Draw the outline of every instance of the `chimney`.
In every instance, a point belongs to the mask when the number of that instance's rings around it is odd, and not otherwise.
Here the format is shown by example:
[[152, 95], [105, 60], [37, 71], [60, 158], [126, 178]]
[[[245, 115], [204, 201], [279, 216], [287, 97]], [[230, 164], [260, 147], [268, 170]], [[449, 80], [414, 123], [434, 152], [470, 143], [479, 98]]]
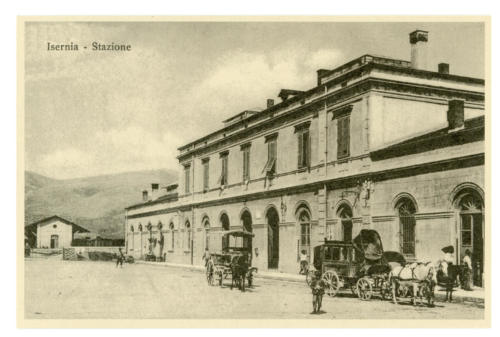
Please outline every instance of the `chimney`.
[[447, 63], [439, 63], [438, 66], [438, 72], [441, 74], [449, 74], [449, 64]]
[[318, 86], [321, 85], [321, 78], [328, 72], [330, 71], [326, 69], [318, 69], [317, 72], [317, 84]]
[[274, 104], [274, 99], [267, 99], [267, 108], [269, 108], [273, 106]]
[[152, 190], [152, 194], [151, 196], [152, 200], [156, 199], [158, 196], [159, 188], [159, 184], [157, 183], [152, 183], [151, 186]]
[[416, 30], [409, 34], [409, 36], [411, 47], [411, 64], [412, 68], [422, 70], [428, 70], [427, 65], [427, 50], [428, 32], [421, 30]]
[[148, 201], [148, 192], [147, 190], [143, 190], [142, 194], [143, 200], [144, 201]]
[[464, 100], [451, 100], [448, 102], [449, 108], [448, 106], [447, 116], [449, 131], [461, 129], [464, 127]]

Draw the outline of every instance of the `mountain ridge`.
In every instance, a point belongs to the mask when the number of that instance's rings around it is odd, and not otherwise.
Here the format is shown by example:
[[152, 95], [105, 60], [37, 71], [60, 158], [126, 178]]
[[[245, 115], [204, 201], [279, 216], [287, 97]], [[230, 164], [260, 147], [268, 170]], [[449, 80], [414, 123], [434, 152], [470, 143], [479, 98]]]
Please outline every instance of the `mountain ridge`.
[[176, 171], [164, 169], [124, 172], [87, 177], [66, 179], [55, 179], [30, 171], [25, 171], [25, 224], [32, 223], [53, 215], [58, 215], [101, 235], [105, 237], [116, 238], [123, 238], [124, 232], [124, 220], [125, 208], [131, 205], [139, 203], [142, 199], [142, 190], [151, 189], [151, 183], [159, 183], [165, 185], [177, 182], [177, 175]]

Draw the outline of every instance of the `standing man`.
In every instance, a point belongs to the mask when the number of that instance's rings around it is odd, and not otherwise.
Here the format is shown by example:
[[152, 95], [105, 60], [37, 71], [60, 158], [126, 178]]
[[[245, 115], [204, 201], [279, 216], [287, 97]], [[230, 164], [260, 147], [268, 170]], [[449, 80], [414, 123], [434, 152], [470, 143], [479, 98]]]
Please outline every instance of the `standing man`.
[[122, 269], [123, 265], [123, 262], [125, 258], [122, 251], [121, 246], [119, 249], [119, 253], [117, 257], [116, 267], [118, 267], [119, 264]]
[[206, 269], [209, 259], [210, 261], [211, 255], [209, 252], [208, 246], [206, 249], [205, 247], [205, 251], [202, 257], [202, 259], [204, 262], [205, 267]]

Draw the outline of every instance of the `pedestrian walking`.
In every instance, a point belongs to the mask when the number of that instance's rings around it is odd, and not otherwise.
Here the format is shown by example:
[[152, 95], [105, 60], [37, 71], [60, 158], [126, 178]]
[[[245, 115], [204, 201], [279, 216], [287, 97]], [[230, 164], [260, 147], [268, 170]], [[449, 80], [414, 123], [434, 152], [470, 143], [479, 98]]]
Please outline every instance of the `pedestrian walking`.
[[463, 270], [463, 274], [464, 274], [463, 278], [462, 287], [465, 290], [470, 291], [472, 290], [473, 278], [473, 271], [471, 257], [471, 251], [468, 249], [466, 249], [465, 254], [462, 260]]
[[122, 251], [121, 246], [119, 249], [119, 253], [117, 257], [116, 267], [118, 267], [119, 264], [122, 269], [123, 265], [123, 261], [125, 260], [125, 257]]

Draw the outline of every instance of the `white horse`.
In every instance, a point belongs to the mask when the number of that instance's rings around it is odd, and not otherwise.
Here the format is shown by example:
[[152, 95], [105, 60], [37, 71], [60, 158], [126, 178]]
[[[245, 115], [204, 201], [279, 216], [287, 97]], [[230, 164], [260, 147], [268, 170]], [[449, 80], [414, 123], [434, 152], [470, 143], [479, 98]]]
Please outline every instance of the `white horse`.
[[391, 265], [392, 268], [389, 277], [391, 284], [393, 299], [393, 303], [397, 304], [397, 295], [401, 290], [405, 295], [409, 289], [412, 291], [412, 301], [413, 305], [417, 305], [417, 299], [420, 299], [420, 303], [422, 303], [423, 298], [426, 297], [429, 305], [433, 305], [434, 297], [434, 288], [437, 282], [437, 272], [435, 266], [429, 262], [427, 263], [413, 263], [405, 266], [397, 265]]

